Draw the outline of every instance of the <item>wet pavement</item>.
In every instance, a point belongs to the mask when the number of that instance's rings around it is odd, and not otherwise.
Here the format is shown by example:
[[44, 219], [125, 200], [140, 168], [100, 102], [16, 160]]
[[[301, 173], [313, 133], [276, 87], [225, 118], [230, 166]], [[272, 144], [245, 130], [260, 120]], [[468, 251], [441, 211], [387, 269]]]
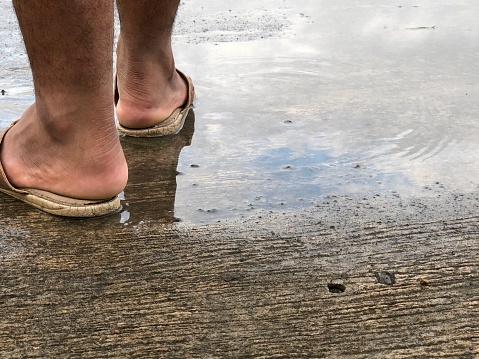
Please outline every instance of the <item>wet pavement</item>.
[[[478, 134], [479, 52], [478, 4], [472, 1], [366, 1], [323, 1], [183, 1], [176, 23], [174, 39], [177, 66], [193, 78], [198, 95], [194, 109], [180, 135], [152, 140], [121, 138], [130, 169], [130, 180], [122, 196], [122, 212], [100, 220], [74, 221], [48, 216], [3, 196], [0, 200], [0, 302], [0, 357], [219, 357], [422, 357], [439, 356], [471, 359], [478, 355], [479, 286], [477, 281], [479, 170]], [[0, 127], [7, 127], [33, 100], [31, 76], [10, 1], [0, 0], [0, 92]]]
[[[428, 186], [438, 187], [441, 192], [473, 193], [478, 190], [479, 157], [476, 145], [479, 129], [475, 122], [478, 111], [478, 34], [475, 28], [474, 5], [466, 1], [452, 5], [436, 4], [418, 4], [414, 2], [354, 5], [353, 1], [336, 5], [307, 1], [291, 3], [272, 1], [260, 5], [209, 2], [200, 7], [188, 1], [184, 3], [179, 14], [174, 37], [178, 66], [195, 79], [198, 95], [195, 111], [197, 122], [191, 145], [182, 152], [178, 164], [179, 177], [175, 203], [176, 216], [190, 225], [249, 216], [254, 210], [281, 211], [315, 207], [329, 195], [393, 194], [431, 196]], [[1, 29], [3, 41], [0, 86], [6, 92], [1, 98], [0, 126], [4, 127], [17, 118], [33, 98], [28, 62], [7, 0], [2, 2], [8, 16]], [[132, 168], [134, 176], [143, 169]]]

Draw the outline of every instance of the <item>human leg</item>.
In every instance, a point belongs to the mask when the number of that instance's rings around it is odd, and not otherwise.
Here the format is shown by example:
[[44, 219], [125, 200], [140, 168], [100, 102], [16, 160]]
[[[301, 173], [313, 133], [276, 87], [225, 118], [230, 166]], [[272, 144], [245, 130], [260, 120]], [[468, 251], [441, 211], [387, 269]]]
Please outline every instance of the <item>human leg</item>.
[[117, 0], [121, 28], [117, 51], [117, 72], [119, 99], [116, 110], [118, 120], [121, 125], [131, 128], [143, 128], [155, 125], [163, 121], [177, 108], [183, 105], [187, 98], [187, 86], [185, 80], [176, 72], [174, 59], [171, 44], [171, 35], [175, 16], [180, 0]]
[[60, 1], [52, 0], [37, 1], [13, 0], [32, 70], [35, 90], [35, 102], [22, 116], [20, 120], [6, 135], [1, 150], [1, 161], [11, 184], [18, 188], [35, 188], [70, 197], [88, 199], [101, 199], [114, 196], [124, 189], [127, 179], [127, 166], [114, 124], [114, 114], [112, 85], [113, 2], [109, 0]]

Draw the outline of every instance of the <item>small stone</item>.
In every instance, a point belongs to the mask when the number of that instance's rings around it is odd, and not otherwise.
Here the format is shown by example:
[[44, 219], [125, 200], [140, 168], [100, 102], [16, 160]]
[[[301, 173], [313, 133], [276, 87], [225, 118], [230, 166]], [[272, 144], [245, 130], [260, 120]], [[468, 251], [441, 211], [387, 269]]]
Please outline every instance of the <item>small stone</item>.
[[375, 273], [375, 276], [378, 282], [378, 283], [386, 285], [392, 285], [396, 283], [396, 279], [394, 273], [389, 272], [385, 271], [381, 271], [383, 272], [379, 272]]
[[419, 284], [422, 286], [429, 286], [429, 284], [430, 284], [428, 279], [422, 278], [419, 279]]

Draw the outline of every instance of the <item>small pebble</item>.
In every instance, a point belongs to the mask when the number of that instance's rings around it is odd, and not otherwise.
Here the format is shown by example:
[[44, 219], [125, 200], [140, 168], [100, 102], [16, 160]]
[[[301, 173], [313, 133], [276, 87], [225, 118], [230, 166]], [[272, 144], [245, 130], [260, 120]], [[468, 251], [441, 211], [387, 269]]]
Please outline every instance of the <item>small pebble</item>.
[[394, 273], [384, 271], [382, 272], [375, 273], [375, 276], [378, 282], [378, 283], [386, 285], [392, 285], [396, 283], [396, 279]]
[[429, 286], [429, 280], [428, 280], [424, 278], [420, 278], [419, 280], [419, 284], [422, 286]]

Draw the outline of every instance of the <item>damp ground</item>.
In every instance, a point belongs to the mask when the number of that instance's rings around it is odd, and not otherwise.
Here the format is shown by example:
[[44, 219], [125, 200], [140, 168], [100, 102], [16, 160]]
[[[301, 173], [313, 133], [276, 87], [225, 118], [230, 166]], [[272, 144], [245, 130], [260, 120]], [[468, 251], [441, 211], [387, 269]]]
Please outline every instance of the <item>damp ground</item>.
[[[0, 215], [0, 351], [9, 357], [177, 358], [278, 357], [379, 358], [478, 357], [478, 318], [479, 154], [477, 150], [479, 101], [479, 30], [476, 17], [479, 5], [471, 1], [331, 1], [281, 0], [232, 2], [184, 0], [178, 13], [173, 40], [178, 67], [193, 78], [198, 96], [182, 131], [176, 136], [157, 139], [121, 139], [130, 169], [130, 181], [121, 196], [123, 211], [107, 218], [75, 221], [49, 216], [2, 195]], [[7, 127], [34, 99], [28, 62], [9, 0], [0, 0], [0, 127]]]
[[[379, 194], [388, 198], [431, 197], [452, 194], [475, 195], [479, 185], [479, 156], [476, 144], [479, 132], [476, 122], [479, 90], [477, 66], [478, 34], [471, 6], [468, 2], [419, 4], [410, 1], [356, 6], [350, 1], [339, 5], [326, 2], [280, 1], [235, 3], [214, 1], [199, 5], [192, 1], [185, 1], [180, 9], [174, 37], [177, 65], [194, 79], [197, 93], [190, 143], [175, 153], [180, 158], [165, 162], [177, 165], [178, 176], [169, 178], [176, 190], [174, 208], [167, 208], [177, 219], [193, 225], [242, 218], [257, 211], [280, 212], [314, 208], [328, 202], [329, 196], [370, 197]], [[1, 56], [0, 85], [2, 90], [0, 123], [3, 128], [18, 117], [34, 98], [27, 59], [9, 2], [2, 1], [7, 16], [0, 28], [3, 43]], [[132, 178], [140, 177], [152, 168], [130, 167]], [[123, 195], [125, 208], [131, 204], [128, 187]], [[131, 209], [121, 217], [135, 216]], [[350, 10], [354, 7], [356, 14], [352, 20]]]

